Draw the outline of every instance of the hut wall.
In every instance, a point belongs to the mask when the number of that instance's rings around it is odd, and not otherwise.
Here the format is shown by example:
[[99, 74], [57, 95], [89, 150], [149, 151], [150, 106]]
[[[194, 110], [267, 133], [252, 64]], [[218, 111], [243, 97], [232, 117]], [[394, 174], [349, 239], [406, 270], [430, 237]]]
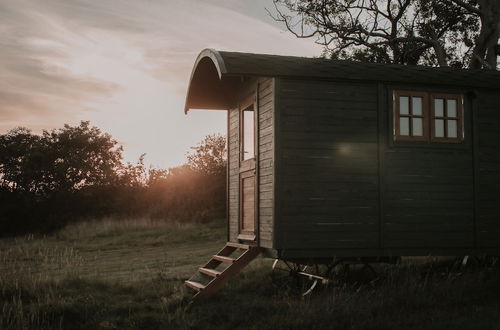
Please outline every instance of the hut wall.
[[[495, 92], [476, 92], [478, 96], [474, 99], [470, 90], [446, 88], [442, 86], [387, 86], [383, 84], [286, 79], [280, 78], [277, 83], [276, 116], [279, 120], [275, 142], [277, 146], [276, 201], [274, 247], [282, 251], [282, 255], [303, 257], [337, 255], [426, 255], [435, 253], [457, 255], [473, 250], [498, 253], [500, 241], [500, 129], [499, 94]], [[463, 143], [395, 142], [393, 138], [392, 92], [399, 89], [419, 90], [435, 93], [461, 93], [464, 97], [464, 125], [465, 139]]]
[[286, 250], [301, 249], [346, 249], [377, 248], [379, 244], [379, 200], [377, 84], [280, 79], [277, 88], [277, 105], [279, 120], [277, 180], [280, 184], [277, 188], [277, 213], [275, 228], [275, 247]]

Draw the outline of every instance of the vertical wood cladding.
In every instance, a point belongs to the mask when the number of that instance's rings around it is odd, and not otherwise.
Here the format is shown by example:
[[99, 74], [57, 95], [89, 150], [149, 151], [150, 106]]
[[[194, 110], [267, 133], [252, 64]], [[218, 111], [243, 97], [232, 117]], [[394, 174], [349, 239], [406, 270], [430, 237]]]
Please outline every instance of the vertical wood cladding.
[[276, 246], [284, 249], [377, 248], [379, 243], [378, 145], [377, 85], [373, 84], [282, 79], [280, 83], [279, 100], [280, 110], [280, 135], [281, 157], [279, 165], [280, 185], [278, 192], [281, 199], [280, 214], [276, 227]]
[[229, 210], [229, 241], [236, 241], [237, 239], [239, 228], [239, 223], [238, 219], [239, 215], [239, 110], [237, 108], [229, 110], [228, 141], [229, 173], [228, 191], [229, 205], [228, 212]]
[[259, 147], [258, 176], [259, 198], [259, 229], [260, 245], [267, 248], [272, 248], [273, 230], [274, 204], [273, 198], [274, 184], [274, 131], [273, 118], [275, 109], [274, 98], [274, 78], [264, 78], [259, 80], [258, 101], [258, 110], [259, 130], [258, 135]]
[[476, 207], [477, 223], [476, 221], [477, 241], [478, 246], [483, 248], [496, 247], [500, 247], [500, 94], [497, 90], [493, 92], [483, 92], [479, 93], [477, 103], [477, 122], [475, 126], [477, 130], [476, 134], [478, 140], [476, 146], [478, 149], [476, 153], [476, 172], [477, 178]]

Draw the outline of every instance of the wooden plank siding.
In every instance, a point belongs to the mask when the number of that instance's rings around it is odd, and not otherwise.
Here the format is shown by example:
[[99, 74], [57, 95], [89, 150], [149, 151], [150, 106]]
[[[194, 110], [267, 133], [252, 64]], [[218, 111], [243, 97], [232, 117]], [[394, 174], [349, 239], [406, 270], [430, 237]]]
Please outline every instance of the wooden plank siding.
[[[275, 246], [283, 257], [301, 257], [401, 255], [426, 255], [431, 254], [458, 255], [462, 253], [491, 253], [492, 249], [500, 247], [500, 118], [498, 93], [481, 92], [477, 97], [478, 114], [473, 114], [473, 95], [464, 90], [457, 91], [464, 95], [465, 140], [459, 144], [431, 142], [394, 142], [392, 128], [392, 91], [396, 88], [382, 84], [284, 79], [280, 78], [278, 96], [280, 127], [277, 137], [280, 147], [277, 175], [280, 186], [276, 187], [279, 198], [275, 231]], [[408, 88], [433, 92], [437, 90], [413, 86]]]
[[478, 247], [485, 248], [496, 247], [500, 247], [500, 94], [498, 91], [490, 92], [483, 91], [479, 93], [477, 103], [477, 162], [476, 161], [477, 189], [477, 221], [476, 226]]
[[279, 92], [280, 130], [279, 141], [281, 150], [279, 164], [279, 188], [280, 206], [275, 232], [277, 248], [284, 249], [377, 248], [379, 244], [378, 207], [377, 90], [377, 84], [360, 84], [304, 80], [281, 79]]
[[396, 146], [387, 150], [385, 154], [385, 171], [383, 187], [384, 191], [382, 229], [384, 238], [382, 247], [399, 248], [425, 248], [431, 250], [436, 247], [473, 247], [474, 239], [474, 184], [472, 164], [472, 153], [470, 149], [454, 150], [443, 149], [400, 147]]

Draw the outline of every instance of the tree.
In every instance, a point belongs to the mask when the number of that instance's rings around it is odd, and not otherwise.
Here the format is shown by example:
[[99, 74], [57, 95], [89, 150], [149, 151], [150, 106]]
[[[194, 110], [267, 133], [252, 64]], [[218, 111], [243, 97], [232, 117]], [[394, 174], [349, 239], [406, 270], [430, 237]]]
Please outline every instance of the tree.
[[349, 59], [372, 62], [406, 64], [416, 64], [493, 69], [497, 67], [497, 57], [500, 53], [497, 45], [500, 34], [500, 1], [477, 0], [317, 0], [273, 0], [276, 10], [275, 19], [283, 23], [289, 31], [299, 38], [307, 38], [316, 37], [316, 42], [324, 46], [324, 55], [337, 59]]
[[7, 133], [0, 136], [0, 180], [2, 187], [12, 190], [22, 190], [29, 191], [37, 189], [38, 174], [43, 153], [41, 151], [41, 140], [40, 136], [34, 135], [26, 128], [19, 127], [11, 130]]
[[161, 170], [155, 170], [153, 169], [147, 170], [144, 164], [145, 153], [140, 155], [137, 163], [133, 164], [128, 161], [126, 165], [122, 165], [119, 171], [120, 184], [121, 186], [138, 187], [142, 187], [147, 185], [150, 180], [150, 175], [156, 175], [157, 173], [161, 173]]
[[105, 185], [115, 182], [118, 178], [117, 171], [122, 165], [122, 148], [109, 134], [103, 133], [96, 127], [91, 127], [89, 121], [83, 121], [77, 126], [65, 125], [63, 129], [45, 131], [40, 135], [33, 134], [30, 130], [23, 128], [16, 128], [0, 136], [0, 175], [3, 187], [8, 187], [12, 190], [25, 191], [41, 195], [45, 195], [55, 191], [62, 192], [74, 191], [83, 187]]
[[191, 148], [194, 152], [187, 155], [188, 165], [191, 168], [203, 174], [210, 175], [220, 175], [225, 173], [226, 163], [226, 138], [219, 134], [207, 135], [197, 146]]

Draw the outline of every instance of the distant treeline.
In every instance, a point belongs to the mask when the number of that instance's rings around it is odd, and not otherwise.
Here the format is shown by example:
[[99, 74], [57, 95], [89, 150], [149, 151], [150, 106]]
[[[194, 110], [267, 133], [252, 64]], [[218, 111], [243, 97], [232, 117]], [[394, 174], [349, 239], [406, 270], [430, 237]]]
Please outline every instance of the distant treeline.
[[167, 169], [146, 168], [143, 161], [144, 155], [134, 164], [123, 162], [123, 148], [108, 134], [84, 121], [77, 126], [65, 125], [63, 128], [36, 134], [25, 128], [16, 128], [0, 136], [0, 236], [33, 232], [47, 232], [59, 228], [72, 221], [110, 216], [121, 217], [147, 217], [168, 221], [204, 221], [217, 216], [223, 216], [225, 211], [225, 137], [218, 135], [209, 135], [187, 155], [187, 164], [178, 167]]

